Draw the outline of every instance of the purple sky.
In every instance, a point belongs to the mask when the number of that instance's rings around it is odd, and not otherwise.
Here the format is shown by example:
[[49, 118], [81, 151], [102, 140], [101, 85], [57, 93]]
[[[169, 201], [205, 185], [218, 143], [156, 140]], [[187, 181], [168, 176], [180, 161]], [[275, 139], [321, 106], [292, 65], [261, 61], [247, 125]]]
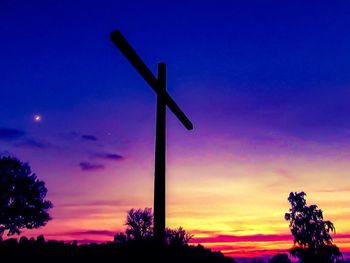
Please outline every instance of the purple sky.
[[[155, 94], [109, 40], [109, 32], [119, 28], [153, 71], [161, 60], [167, 63], [169, 92], [194, 123], [194, 130], [189, 133], [169, 111], [168, 118], [168, 225], [183, 225], [188, 229], [227, 234], [240, 230], [242, 235], [288, 233], [287, 223], [283, 221], [283, 214], [288, 208], [287, 197], [290, 191], [306, 190], [312, 200], [325, 208], [342, 233], [350, 233], [348, 206], [350, 185], [348, 178], [350, 150], [350, 21], [348, 1], [324, 2], [316, 1], [298, 2], [266, 1], [178, 1], [171, 3], [164, 1], [18, 1], [2, 0], [0, 4], [0, 86], [1, 90], [0, 153], [16, 156], [30, 164], [39, 177], [45, 181], [55, 207], [52, 211], [54, 219], [44, 230], [64, 239], [66, 231], [111, 230], [122, 228], [126, 209], [152, 206], [153, 165], [155, 110]], [[42, 116], [40, 123], [33, 120], [35, 113]], [[262, 207], [268, 212], [259, 212]]]

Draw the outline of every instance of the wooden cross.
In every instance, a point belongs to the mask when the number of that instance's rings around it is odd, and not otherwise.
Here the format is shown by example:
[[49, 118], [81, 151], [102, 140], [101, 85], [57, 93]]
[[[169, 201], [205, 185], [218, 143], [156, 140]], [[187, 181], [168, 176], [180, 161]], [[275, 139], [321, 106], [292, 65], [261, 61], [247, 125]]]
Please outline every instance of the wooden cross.
[[138, 55], [124, 37], [119, 31], [114, 31], [109, 35], [112, 41], [127, 59], [157, 94], [156, 132], [155, 151], [155, 166], [154, 189], [154, 237], [156, 241], [164, 242], [165, 236], [165, 216], [166, 212], [165, 207], [165, 178], [166, 156], [166, 105], [188, 130], [192, 130], [193, 126], [191, 122], [175, 102], [166, 91], [166, 63], [158, 63], [158, 76], [156, 78]]

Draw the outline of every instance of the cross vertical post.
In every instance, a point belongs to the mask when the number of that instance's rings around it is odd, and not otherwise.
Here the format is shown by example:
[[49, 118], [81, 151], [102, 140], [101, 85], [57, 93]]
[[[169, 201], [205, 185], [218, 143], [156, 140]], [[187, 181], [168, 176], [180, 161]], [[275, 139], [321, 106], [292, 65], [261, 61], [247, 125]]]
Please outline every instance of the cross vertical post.
[[[162, 97], [159, 93], [157, 96], [156, 129], [155, 148], [155, 165], [154, 188], [154, 237], [157, 242], [164, 242], [165, 238], [165, 216], [166, 212], [165, 208], [166, 200], [166, 194], [165, 196], [166, 186], [165, 173], [166, 167], [165, 162], [166, 164], [166, 102], [163, 95]], [[166, 92], [166, 63], [158, 63], [158, 73], [159, 89], [160, 93]]]

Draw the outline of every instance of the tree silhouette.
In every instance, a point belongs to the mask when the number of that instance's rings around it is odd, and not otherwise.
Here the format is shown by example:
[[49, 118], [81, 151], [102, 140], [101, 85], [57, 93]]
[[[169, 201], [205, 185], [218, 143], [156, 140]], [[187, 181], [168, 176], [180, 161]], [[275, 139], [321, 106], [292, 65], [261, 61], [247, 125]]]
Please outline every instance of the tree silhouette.
[[126, 223], [125, 224], [127, 225], [126, 234], [129, 240], [139, 240], [147, 238], [152, 236], [153, 234], [153, 218], [152, 209], [150, 208], [145, 208], [144, 210], [140, 209], [136, 210], [137, 209], [132, 209], [128, 211]]
[[0, 160], [0, 238], [6, 230], [8, 236], [21, 233], [20, 229], [24, 228], [31, 229], [43, 226], [51, 219], [48, 213], [48, 211], [52, 206], [51, 202], [44, 199], [47, 193], [47, 190], [44, 182], [37, 179], [36, 175], [32, 172], [30, 167], [27, 163], [23, 163], [14, 157], [1, 157]]
[[330, 232], [335, 232], [335, 228], [332, 222], [330, 221], [323, 220], [323, 214], [322, 210], [318, 209], [317, 205], [313, 205], [307, 206], [305, 198], [306, 194], [303, 192], [291, 192], [288, 199], [291, 205], [290, 212], [285, 214], [285, 219], [290, 222], [289, 227], [294, 238], [294, 246], [290, 251], [291, 255], [298, 258], [304, 263], [311, 262], [328, 263], [335, 262], [340, 259], [341, 255], [342, 255], [338, 247], [334, 245]]
[[166, 240], [167, 244], [171, 245], [180, 246], [187, 245], [193, 236], [193, 235], [186, 233], [186, 230], [181, 227], [180, 227], [176, 229], [172, 229], [168, 228], [166, 230]]
[[[144, 210], [140, 209], [132, 209], [128, 211], [127, 216], [126, 223], [127, 227], [125, 233], [121, 232], [115, 234], [114, 238], [114, 242], [118, 244], [122, 244], [134, 240], [144, 240], [153, 237], [153, 214], [151, 208], [145, 208]], [[174, 246], [183, 246], [188, 244], [193, 235], [189, 234], [181, 227], [174, 229], [166, 228], [165, 238], [166, 244]]]

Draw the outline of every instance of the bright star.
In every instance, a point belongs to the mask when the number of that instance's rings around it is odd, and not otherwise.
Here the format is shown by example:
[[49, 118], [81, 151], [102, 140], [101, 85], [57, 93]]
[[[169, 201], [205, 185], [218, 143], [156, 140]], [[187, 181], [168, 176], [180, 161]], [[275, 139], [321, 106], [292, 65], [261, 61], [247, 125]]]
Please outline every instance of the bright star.
[[42, 116], [38, 114], [36, 114], [35, 116], [34, 114], [33, 120], [36, 122], [41, 122], [42, 120]]

